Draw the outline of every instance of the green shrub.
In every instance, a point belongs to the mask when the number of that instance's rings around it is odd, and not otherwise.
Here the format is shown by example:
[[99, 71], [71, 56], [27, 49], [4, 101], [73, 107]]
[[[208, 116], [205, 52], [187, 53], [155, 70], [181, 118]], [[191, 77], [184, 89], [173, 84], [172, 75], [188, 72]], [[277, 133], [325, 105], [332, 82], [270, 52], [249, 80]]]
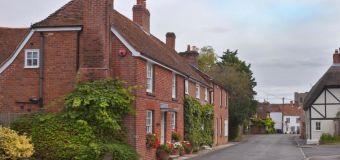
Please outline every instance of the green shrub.
[[323, 133], [320, 138], [320, 144], [335, 143], [340, 143], [340, 136], [332, 136], [332, 135], [327, 133]]
[[176, 132], [172, 132], [172, 140], [176, 142], [179, 142], [181, 139], [181, 135], [180, 134]]
[[0, 159], [2, 160], [13, 159], [17, 159], [28, 158], [32, 156], [34, 152], [34, 150], [33, 146], [30, 142], [30, 139], [28, 138], [24, 135], [18, 135], [15, 131], [8, 128], [2, 127], [0, 125]]
[[86, 121], [94, 130], [97, 134], [97, 135], [102, 137], [109, 136], [115, 136], [115, 134], [121, 134], [122, 129], [122, 120], [126, 115], [134, 113], [134, 111], [131, 104], [134, 99], [131, 93], [134, 87], [125, 88], [123, 82], [118, 80], [102, 80], [98, 81], [79, 84], [73, 92], [66, 96], [66, 102], [65, 115], [68, 117], [73, 119]]
[[196, 99], [190, 97], [186, 97], [184, 107], [184, 113], [186, 113], [184, 116], [184, 133], [185, 131], [184, 139], [192, 144], [194, 151], [195, 151], [199, 150], [202, 145], [212, 145], [213, 143], [214, 130], [213, 127], [214, 109], [212, 105], [206, 105], [202, 106]]
[[105, 153], [112, 154], [113, 159], [111, 160], [138, 160], [139, 158], [138, 154], [137, 153], [134, 149], [129, 146], [125, 144], [120, 144], [116, 143], [114, 144], [106, 144], [104, 148]]
[[25, 132], [26, 127], [19, 124], [26, 120], [27, 122], [31, 123], [32, 128], [28, 129], [27, 133], [29, 133], [35, 146], [35, 157], [37, 158], [53, 160], [68, 159], [98, 159], [101, 155], [100, 151], [100, 147], [92, 140], [95, 139], [92, 128], [88, 126], [87, 122], [81, 121], [76, 121], [65, 118], [59, 115], [51, 114], [43, 114], [37, 115], [31, 118], [24, 118], [20, 119], [12, 125], [13, 129], [17, 130], [21, 132]]

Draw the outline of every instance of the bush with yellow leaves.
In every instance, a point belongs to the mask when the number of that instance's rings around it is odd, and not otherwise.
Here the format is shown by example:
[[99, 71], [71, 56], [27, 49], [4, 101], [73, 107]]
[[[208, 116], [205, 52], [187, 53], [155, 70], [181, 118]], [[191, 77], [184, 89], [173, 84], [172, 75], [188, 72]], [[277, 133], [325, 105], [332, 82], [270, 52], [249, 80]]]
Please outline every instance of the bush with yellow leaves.
[[33, 144], [31, 144], [30, 139], [25, 135], [18, 135], [15, 131], [5, 127], [0, 126], [0, 160], [7, 160], [9, 159], [13, 160], [17, 159], [28, 158], [32, 156], [34, 152]]

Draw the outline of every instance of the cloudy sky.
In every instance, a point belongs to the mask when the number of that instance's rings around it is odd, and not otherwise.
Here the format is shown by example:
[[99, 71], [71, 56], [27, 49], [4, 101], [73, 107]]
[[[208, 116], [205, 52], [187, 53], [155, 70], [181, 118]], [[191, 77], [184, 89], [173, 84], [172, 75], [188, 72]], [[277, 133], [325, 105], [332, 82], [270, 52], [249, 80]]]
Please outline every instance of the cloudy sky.
[[[340, 1], [336, 0], [147, 0], [147, 4], [151, 14], [151, 32], [164, 41], [166, 32], [175, 32], [177, 36], [177, 51], [184, 51], [188, 43], [199, 47], [212, 45], [220, 56], [226, 49], [239, 50], [239, 56], [251, 64], [258, 84], [257, 91], [259, 100], [267, 99], [272, 102], [277, 103], [282, 102], [282, 97], [286, 97], [287, 101], [293, 99], [293, 92], [307, 92], [311, 87], [331, 65], [334, 49], [340, 46]], [[70, 0], [0, 0], [0, 26], [13, 27], [25, 27], [46, 17], [51, 13]], [[115, 0], [115, 8], [129, 18], [132, 14], [132, 6], [136, 0]]]

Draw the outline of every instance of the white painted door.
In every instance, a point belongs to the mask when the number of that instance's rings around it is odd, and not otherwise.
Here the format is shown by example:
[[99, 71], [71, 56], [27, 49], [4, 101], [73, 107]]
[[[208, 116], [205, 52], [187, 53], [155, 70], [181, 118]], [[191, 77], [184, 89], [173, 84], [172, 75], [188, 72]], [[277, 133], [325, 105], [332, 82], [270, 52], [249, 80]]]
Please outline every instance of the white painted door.
[[165, 121], [166, 117], [166, 112], [161, 112], [161, 144], [164, 144], [165, 142], [165, 132], [166, 126], [165, 128], [166, 124], [166, 119]]

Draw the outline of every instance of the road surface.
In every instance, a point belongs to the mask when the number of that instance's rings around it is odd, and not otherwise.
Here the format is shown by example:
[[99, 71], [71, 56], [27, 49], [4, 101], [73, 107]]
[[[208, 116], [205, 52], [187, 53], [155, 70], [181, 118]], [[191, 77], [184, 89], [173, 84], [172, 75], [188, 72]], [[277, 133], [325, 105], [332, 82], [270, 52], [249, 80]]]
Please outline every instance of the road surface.
[[191, 159], [194, 160], [303, 160], [304, 158], [303, 154], [301, 150], [297, 145], [295, 141], [296, 136], [290, 135], [256, 135], [243, 142], [237, 145], [224, 149], [209, 153], [205, 155]]

